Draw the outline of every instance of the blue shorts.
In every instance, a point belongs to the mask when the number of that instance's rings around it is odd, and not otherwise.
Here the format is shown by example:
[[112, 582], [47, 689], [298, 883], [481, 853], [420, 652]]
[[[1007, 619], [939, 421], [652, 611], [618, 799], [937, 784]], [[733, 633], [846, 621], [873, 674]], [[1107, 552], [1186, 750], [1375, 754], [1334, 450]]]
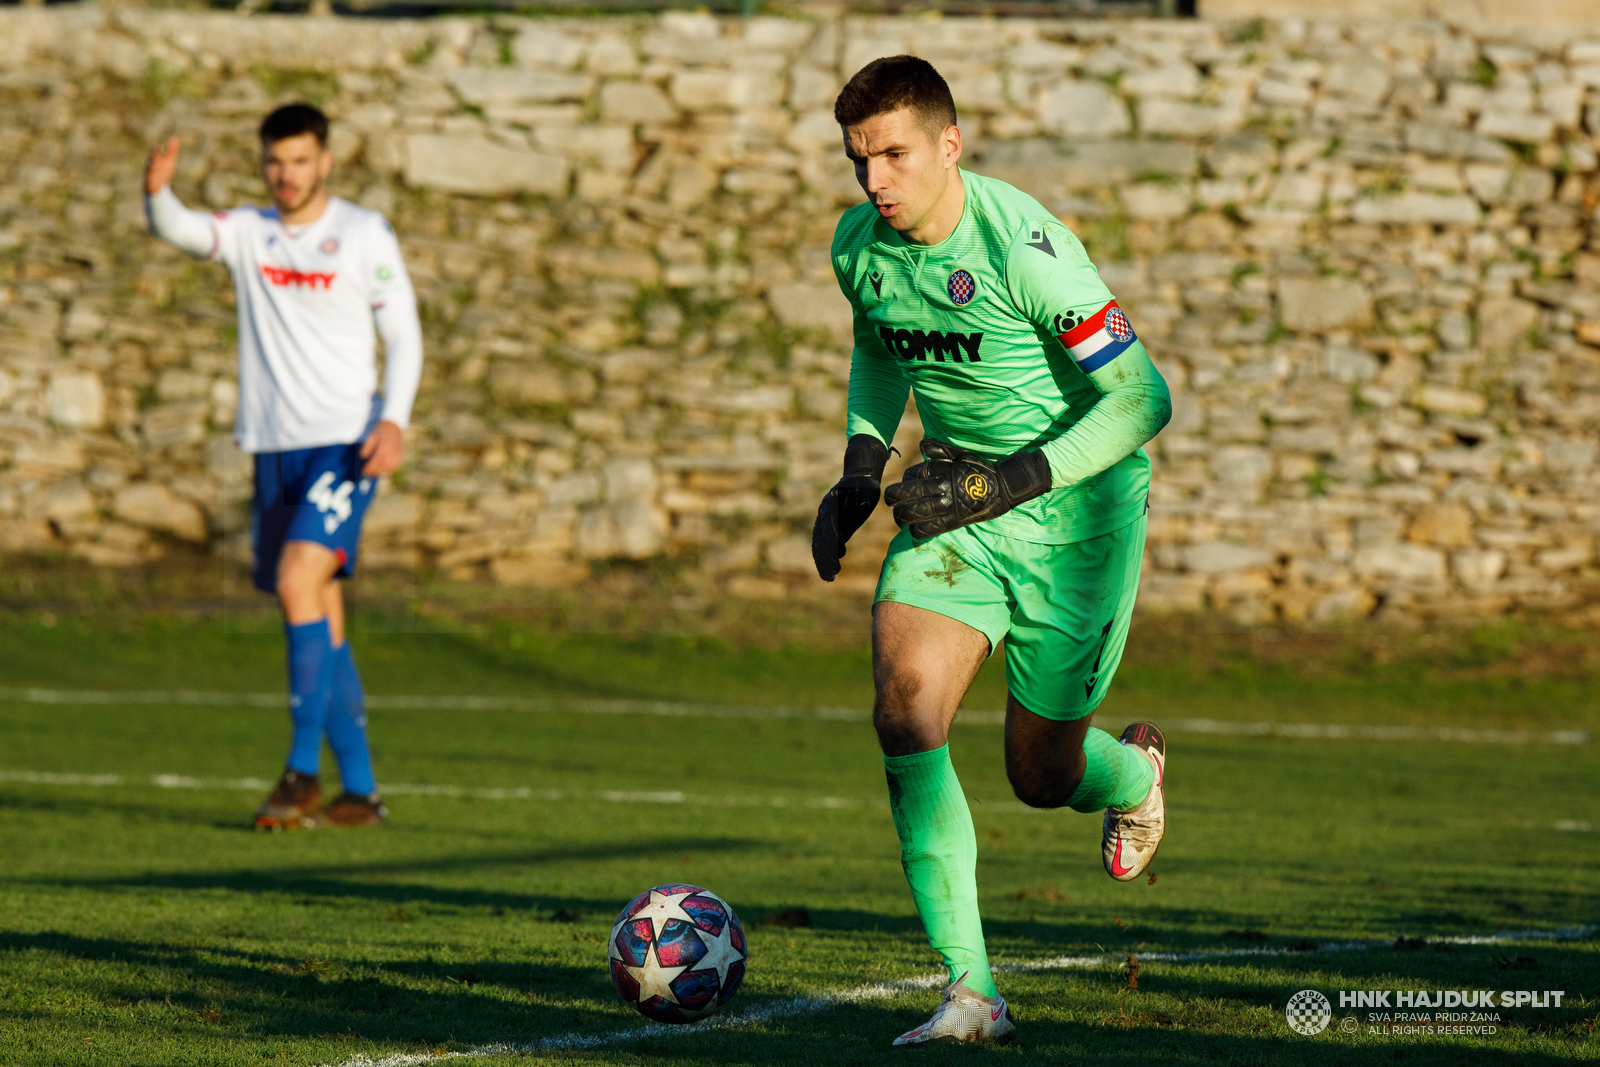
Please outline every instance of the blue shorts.
[[333, 550], [341, 565], [335, 577], [348, 578], [353, 573], [357, 559], [361, 521], [377, 490], [377, 478], [363, 477], [359, 443], [258, 454], [254, 455], [254, 498], [252, 504], [253, 582], [263, 592], [275, 592], [278, 564], [286, 541], [311, 541]]

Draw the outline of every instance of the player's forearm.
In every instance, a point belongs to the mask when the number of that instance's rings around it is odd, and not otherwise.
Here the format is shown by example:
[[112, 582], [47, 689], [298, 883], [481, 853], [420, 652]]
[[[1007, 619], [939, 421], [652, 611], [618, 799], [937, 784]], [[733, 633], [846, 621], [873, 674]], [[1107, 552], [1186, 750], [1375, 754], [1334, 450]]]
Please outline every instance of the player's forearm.
[[157, 193], [145, 195], [146, 214], [150, 230], [153, 235], [198, 258], [210, 258], [217, 249], [217, 234], [211, 219], [205, 212], [188, 209], [182, 204], [168, 186], [163, 186]]
[[374, 311], [375, 323], [385, 346], [385, 369], [383, 419], [404, 428], [408, 425], [411, 411], [419, 386], [423, 357], [423, 341], [414, 298], [408, 294], [389, 294], [382, 306]]
[[857, 347], [852, 357], [847, 410], [847, 437], [868, 433], [886, 445], [891, 444], [904, 412], [909, 390], [909, 383], [887, 356], [881, 356]]
[[1104, 471], [1155, 437], [1171, 418], [1172, 409], [1169, 388], [1139, 343], [1109, 365], [1089, 375], [1104, 395], [1064, 434], [1041, 447], [1049, 462], [1053, 488], [1067, 487]]

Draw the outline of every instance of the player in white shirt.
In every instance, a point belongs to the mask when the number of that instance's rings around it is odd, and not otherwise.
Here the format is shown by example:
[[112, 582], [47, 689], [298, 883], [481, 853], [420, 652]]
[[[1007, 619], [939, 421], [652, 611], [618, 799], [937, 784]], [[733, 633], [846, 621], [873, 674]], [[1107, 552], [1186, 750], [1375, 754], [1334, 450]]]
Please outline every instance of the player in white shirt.
[[[344, 633], [344, 608], [339, 580], [354, 573], [362, 519], [381, 477], [403, 461], [403, 437], [420, 377], [423, 348], [414, 295], [394, 233], [382, 216], [326, 193], [333, 160], [327, 145], [328, 120], [310, 104], [292, 104], [270, 113], [260, 127], [263, 173], [276, 206], [207, 213], [184, 208], [170, 189], [180, 146], [175, 136], [152, 150], [145, 174], [146, 207], [152, 233], [195, 256], [224, 262], [232, 273], [238, 307], [239, 395], [235, 440], [254, 457], [253, 541], [255, 585], [279, 597], [285, 618], [293, 740], [285, 772], [255, 817], [258, 828], [381, 824], [387, 816], [372, 773], [361, 684]], [[338, 761], [343, 791], [324, 807], [317, 773], [324, 732]], [[376, 336], [385, 346], [384, 389], [377, 395]]]

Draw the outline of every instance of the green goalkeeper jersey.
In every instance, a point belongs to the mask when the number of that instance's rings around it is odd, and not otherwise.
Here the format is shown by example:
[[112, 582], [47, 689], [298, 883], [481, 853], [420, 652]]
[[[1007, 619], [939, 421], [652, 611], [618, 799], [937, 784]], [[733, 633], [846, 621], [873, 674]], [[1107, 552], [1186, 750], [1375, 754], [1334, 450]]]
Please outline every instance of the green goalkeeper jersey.
[[1084, 540], [1119, 529], [1142, 515], [1148, 494], [1149, 460], [1140, 447], [1164, 427], [1172, 409], [1166, 384], [1076, 237], [1033, 198], [1002, 182], [963, 171], [966, 197], [962, 219], [949, 237], [931, 247], [907, 243], [867, 202], [845, 212], [836, 229], [832, 252], [835, 274], [854, 311], [854, 347], [850, 377], [847, 434], [868, 433], [889, 444], [903, 413], [908, 389], [913, 391], [926, 435], [994, 460], [1019, 452], [1041, 449], [1049, 460], [1054, 489], [987, 522], [986, 527], [1024, 541], [1059, 545]]

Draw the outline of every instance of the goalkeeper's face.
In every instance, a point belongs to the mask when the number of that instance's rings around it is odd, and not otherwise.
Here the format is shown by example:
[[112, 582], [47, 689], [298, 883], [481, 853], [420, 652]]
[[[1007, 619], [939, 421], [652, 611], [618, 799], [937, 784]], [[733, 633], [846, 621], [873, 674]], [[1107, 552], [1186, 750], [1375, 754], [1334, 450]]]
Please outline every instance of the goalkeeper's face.
[[324, 147], [313, 133], [302, 133], [263, 144], [263, 173], [272, 195], [283, 215], [290, 215], [304, 207], [322, 193], [332, 167], [332, 154]]
[[961, 188], [956, 175], [962, 147], [960, 129], [954, 125], [931, 131], [925, 121], [909, 108], [901, 108], [844, 128], [845, 149], [855, 168], [856, 179], [888, 225], [915, 241], [940, 214], [941, 205]]

